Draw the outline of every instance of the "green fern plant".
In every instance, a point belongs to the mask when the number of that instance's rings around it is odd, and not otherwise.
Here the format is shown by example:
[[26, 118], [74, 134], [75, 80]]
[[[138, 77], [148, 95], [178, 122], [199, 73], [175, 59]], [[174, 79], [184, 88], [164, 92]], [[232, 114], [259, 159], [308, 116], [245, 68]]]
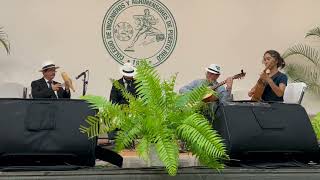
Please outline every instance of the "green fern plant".
[[158, 73], [145, 60], [137, 66], [137, 72], [136, 78], [138, 96], [137, 98], [128, 93], [117, 81], [112, 81], [118, 89], [120, 89], [129, 103], [128, 105], [116, 105], [108, 101], [103, 97], [90, 95], [81, 97], [91, 104], [91, 107], [98, 110], [97, 116], [91, 116], [86, 119], [90, 127], [81, 126], [79, 130], [91, 137], [97, 136], [118, 128], [120, 129], [115, 140], [115, 150], [120, 151], [126, 148], [135, 140], [137, 141], [136, 149], [139, 156], [149, 162], [150, 149], [154, 148], [159, 158], [163, 163], [166, 168], [169, 175], [176, 175], [178, 169], [179, 151], [179, 140], [185, 141], [190, 150], [199, 160], [203, 164], [213, 168], [223, 168], [222, 160], [228, 159], [225, 148], [221, 138], [212, 128], [208, 121], [200, 112], [203, 105], [202, 98], [206, 93], [214, 93], [212, 90], [208, 89], [206, 84], [205, 84], [186, 94], [179, 94], [173, 91], [177, 75], [172, 76], [170, 80], [161, 81]]
[[4, 28], [0, 27], [0, 44], [2, 44], [6, 50], [7, 53], [10, 54], [10, 45], [9, 43], [7, 34], [2, 30]]
[[318, 140], [320, 140], [320, 111], [311, 121], [312, 125]]
[[[286, 59], [287, 64], [288, 64], [285, 70], [290, 78], [294, 81], [303, 82], [307, 83], [308, 89], [312, 92], [313, 92], [318, 95], [320, 95], [320, 55], [318, 50], [308, 45], [304, 44], [297, 44], [287, 49], [283, 55], [283, 58]], [[315, 27], [317, 28], [312, 29], [308, 32], [307, 33], [305, 37], [313, 37], [320, 38], [320, 27]], [[303, 58], [298, 62], [291, 62], [289, 57], [291, 56], [299, 56]]]

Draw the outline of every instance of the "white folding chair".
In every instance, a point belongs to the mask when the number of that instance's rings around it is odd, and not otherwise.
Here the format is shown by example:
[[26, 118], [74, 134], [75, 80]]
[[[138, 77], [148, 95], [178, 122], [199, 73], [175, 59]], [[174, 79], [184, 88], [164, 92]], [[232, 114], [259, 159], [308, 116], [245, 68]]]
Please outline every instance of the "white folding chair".
[[304, 94], [305, 90], [307, 87], [307, 85], [303, 82], [298, 82], [296, 83], [289, 83], [286, 88], [284, 94], [284, 103], [301, 104]]

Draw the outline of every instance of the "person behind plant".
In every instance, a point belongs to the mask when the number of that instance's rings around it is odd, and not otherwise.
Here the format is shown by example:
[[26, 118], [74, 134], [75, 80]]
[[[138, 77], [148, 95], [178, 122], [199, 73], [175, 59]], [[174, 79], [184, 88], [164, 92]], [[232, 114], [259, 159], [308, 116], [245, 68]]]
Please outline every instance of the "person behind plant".
[[[210, 121], [212, 121], [213, 115], [217, 107], [217, 102], [222, 101], [220, 102], [227, 101], [231, 101], [232, 99], [232, 93], [231, 95], [233, 81], [232, 77], [228, 77], [226, 81], [226, 87], [222, 86], [218, 87], [215, 91], [217, 92], [218, 97], [214, 96], [211, 96], [209, 100], [209, 109], [204, 109], [202, 110], [202, 114]], [[194, 80], [188, 84], [179, 89], [179, 93], [185, 93], [189, 92], [198, 87], [199, 87], [205, 83], [207, 83], [209, 87], [210, 86], [214, 87], [215, 85], [219, 84], [218, 81], [217, 81], [221, 73], [221, 69], [219, 65], [215, 64], [211, 64], [209, 67], [205, 68], [206, 74], [205, 72], [206, 78], [207, 79], [198, 79]], [[180, 146], [181, 150], [179, 151], [184, 152], [186, 151], [185, 143], [181, 142]]]
[[[136, 70], [131, 64], [132, 63], [125, 63], [120, 69], [120, 74], [121, 72], [122, 76], [121, 78], [117, 80], [119, 84], [125, 87], [128, 92], [135, 96], [137, 95], [136, 91], [136, 87], [134, 77]], [[124, 97], [121, 92], [121, 90], [117, 88], [113, 85], [111, 91], [110, 96], [110, 100], [112, 103], [119, 104], [128, 104], [128, 102]]]
[[56, 65], [52, 62], [48, 62], [50, 61], [44, 63], [40, 72], [42, 72], [43, 76], [42, 78], [34, 81], [33, 80], [31, 84], [32, 90], [32, 97], [35, 98], [48, 98], [52, 99], [65, 98], [69, 98], [72, 96], [71, 95], [68, 82], [65, 83], [65, 89], [62, 88], [62, 84], [53, 80], [55, 76], [56, 72], [56, 69], [60, 68], [56, 66], [54, 66]]
[[[269, 69], [269, 73], [263, 71], [260, 75], [260, 79], [262, 79], [266, 85], [262, 95], [261, 98], [264, 101], [278, 101], [283, 102], [283, 98], [288, 79], [286, 75], [278, 70], [281, 68], [281, 69], [285, 67], [285, 63], [283, 59], [277, 51], [273, 50], [269, 50], [264, 53], [263, 59], [263, 63], [266, 67], [270, 66]], [[248, 96], [251, 97], [253, 96], [256, 89], [256, 85], [248, 92]], [[275, 61], [274, 63], [271, 61]]]
[[[132, 65], [131, 63], [126, 63], [121, 67], [120, 68], [120, 72], [122, 75], [122, 77], [116, 81], [119, 83], [119, 84], [126, 88], [126, 90], [134, 96], [137, 96], [136, 86], [134, 78], [135, 73], [136, 75], [136, 70]], [[127, 99], [123, 96], [121, 90], [115, 87], [115, 85], [113, 85], [111, 90], [110, 97], [110, 101], [115, 104], [128, 104], [128, 103]], [[108, 139], [110, 140], [114, 140], [116, 135], [117, 130], [113, 131], [108, 134]]]
[[[209, 67], [205, 68], [206, 72], [206, 79], [199, 79], [195, 80], [179, 89], [179, 93], [186, 93], [200, 86], [204, 83], [208, 83], [208, 86], [213, 86], [213, 87], [218, 84], [218, 81], [217, 81], [221, 73], [221, 69], [219, 65], [215, 64], [211, 64]], [[218, 87], [215, 91], [217, 92], [218, 96], [219, 97], [214, 96], [210, 100], [214, 102], [219, 101], [231, 101], [232, 99], [232, 93], [231, 95], [233, 81], [232, 77], [228, 77], [226, 81], [226, 87], [222, 86]]]

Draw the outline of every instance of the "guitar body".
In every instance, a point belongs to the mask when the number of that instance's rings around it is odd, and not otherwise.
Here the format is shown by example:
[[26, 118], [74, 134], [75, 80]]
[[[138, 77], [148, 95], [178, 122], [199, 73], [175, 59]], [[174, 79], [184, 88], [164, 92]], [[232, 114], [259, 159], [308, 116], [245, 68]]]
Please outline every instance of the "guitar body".
[[261, 98], [266, 86], [266, 83], [263, 82], [263, 80], [259, 79], [256, 85], [255, 86], [255, 90], [253, 95], [251, 99], [253, 101], [261, 101]]
[[[267, 84], [268, 83], [266, 83], [260, 78], [259, 78], [255, 86], [254, 92], [252, 97], [251, 100], [254, 101], [259, 101], [263, 100], [261, 98]], [[263, 74], [264, 73], [268, 72], [266, 71], [277, 64], [276, 63], [275, 61], [271, 61], [269, 65], [263, 70]]]

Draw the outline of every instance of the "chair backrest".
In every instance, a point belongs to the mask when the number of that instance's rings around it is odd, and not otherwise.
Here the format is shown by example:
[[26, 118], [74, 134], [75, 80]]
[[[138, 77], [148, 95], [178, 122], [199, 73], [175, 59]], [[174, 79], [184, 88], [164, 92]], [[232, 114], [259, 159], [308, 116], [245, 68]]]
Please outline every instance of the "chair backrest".
[[301, 104], [301, 102], [303, 98], [305, 89], [307, 88], [307, 85], [303, 82], [299, 82], [295, 83], [289, 83], [286, 88], [284, 94], [284, 103], [290, 103], [297, 104]]
[[24, 94], [24, 89], [26, 88], [22, 85], [17, 83], [13, 83], [7, 82], [9, 83], [4, 83], [0, 84], [0, 98], [23, 98]]

